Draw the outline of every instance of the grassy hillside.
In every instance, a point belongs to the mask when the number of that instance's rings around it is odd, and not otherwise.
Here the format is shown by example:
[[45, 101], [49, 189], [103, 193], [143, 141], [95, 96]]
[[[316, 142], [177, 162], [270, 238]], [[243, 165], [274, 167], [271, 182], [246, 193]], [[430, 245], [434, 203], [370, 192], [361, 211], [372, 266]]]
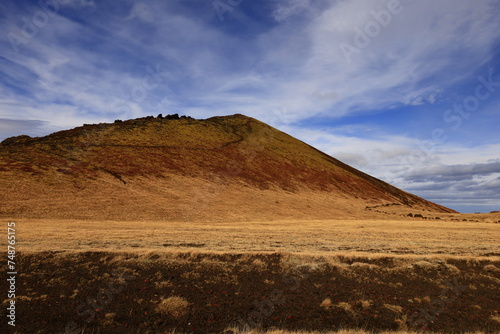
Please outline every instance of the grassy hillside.
[[[343, 212], [352, 216], [361, 215], [365, 206], [381, 204], [397, 204], [427, 211], [448, 212], [453, 211], [414, 196], [356, 170], [300, 141], [257, 120], [241, 115], [215, 117], [205, 120], [183, 119], [146, 118], [108, 124], [87, 125], [40, 138], [19, 137], [9, 138], [0, 144], [0, 199], [4, 205], [1, 209], [0, 217], [46, 218], [94, 218], [100, 215], [105, 218], [127, 219], [118, 208], [126, 206], [133, 219], [182, 219], [188, 211], [199, 210], [195, 196], [214, 209], [215, 217], [255, 218], [252, 214], [267, 212], [266, 218], [284, 218], [288, 214], [297, 219], [303, 211], [313, 211], [315, 218], [331, 218]], [[283, 197], [281, 207], [298, 209], [280, 210], [276, 205], [277, 197]], [[223, 203], [231, 203], [235, 207], [227, 208]], [[235, 203], [234, 198], [246, 199]]]

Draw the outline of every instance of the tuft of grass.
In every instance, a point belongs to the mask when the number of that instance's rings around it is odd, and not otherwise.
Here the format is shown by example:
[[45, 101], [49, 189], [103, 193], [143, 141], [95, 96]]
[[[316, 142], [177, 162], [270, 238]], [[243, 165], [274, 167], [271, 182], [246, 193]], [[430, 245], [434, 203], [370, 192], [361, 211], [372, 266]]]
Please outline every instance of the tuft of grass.
[[361, 301], [361, 306], [365, 309], [369, 308], [371, 305], [371, 301], [366, 300], [362, 300], [364, 301]]
[[341, 302], [336, 305], [335, 306], [340, 308], [344, 310], [349, 313], [351, 313], [353, 312], [352, 308], [350, 304], [346, 302]]
[[163, 289], [170, 288], [174, 286], [172, 282], [168, 280], [163, 281], [155, 282], [155, 285], [157, 289]]
[[380, 267], [377, 265], [372, 264], [368, 263], [360, 262], [355, 262], [351, 264], [351, 267], [363, 268], [370, 269], [375, 269]]
[[166, 299], [162, 299], [156, 308], [157, 312], [163, 315], [169, 315], [175, 318], [179, 318], [183, 317], [188, 314], [189, 310], [190, 304], [186, 299], [177, 296], [173, 296]]
[[500, 272], [500, 269], [495, 266], [496, 265], [490, 264], [485, 266], [484, 265], [484, 270], [488, 271], [489, 272]]
[[394, 312], [398, 314], [402, 313], [403, 312], [403, 308], [401, 306], [389, 304], [384, 304], [383, 307]]
[[445, 264], [445, 266], [448, 270], [449, 271], [455, 274], [459, 274], [460, 272], [460, 268], [459, 270], [456, 266], [449, 264]]
[[323, 309], [328, 310], [332, 307], [332, 303], [330, 298], [325, 298], [327, 299], [324, 299], [320, 305], [320, 307], [325, 308]]
[[427, 261], [422, 260], [415, 263], [414, 266], [418, 267], [425, 270], [431, 270], [436, 268], [437, 266], [434, 264]]

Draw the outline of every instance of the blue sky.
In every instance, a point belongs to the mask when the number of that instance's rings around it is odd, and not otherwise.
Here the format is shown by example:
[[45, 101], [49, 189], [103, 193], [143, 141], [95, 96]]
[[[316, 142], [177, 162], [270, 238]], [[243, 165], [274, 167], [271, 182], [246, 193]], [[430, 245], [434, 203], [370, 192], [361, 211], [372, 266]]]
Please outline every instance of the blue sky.
[[88, 123], [108, 122], [157, 114], [178, 113], [200, 118], [240, 113], [259, 119], [308, 143], [355, 167], [420, 196], [463, 212], [487, 212], [500, 209], [500, 5], [496, 0], [415, 1], [407, 0], [374, 1], [294, 0], [177, 0], [161, 1], [61, 0], [21, 1], [6, 0], [0, 6], [0, 139], [22, 134], [38, 136]]

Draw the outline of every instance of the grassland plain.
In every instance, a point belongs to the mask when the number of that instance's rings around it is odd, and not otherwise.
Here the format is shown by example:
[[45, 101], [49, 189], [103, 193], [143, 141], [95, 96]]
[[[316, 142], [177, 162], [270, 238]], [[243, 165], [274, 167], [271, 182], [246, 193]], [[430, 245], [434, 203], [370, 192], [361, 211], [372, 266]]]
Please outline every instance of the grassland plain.
[[[498, 235], [499, 224], [488, 222], [497, 218], [483, 214], [484, 222], [475, 222], [482, 218], [476, 215], [466, 221], [384, 220], [308, 221], [304, 220], [245, 222], [172, 222], [150, 221], [134, 222], [21, 220], [17, 221], [19, 256], [18, 320], [17, 333], [204, 333], [243, 332], [258, 329], [262, 331], [326, 331], [348, 330], [454, 333], [475, 332], [496, 333], [500, 331], [499, 297], [500, 265]], [[2, 292], [7, 288], [2, 280]]]
[[498, 240], [500, 224], [490, 222], [500, 219], [500, 214], [478, 215], [462, 215], [470, 219], [456, 221], [460, 215], [454, 214], [444, 220], [426, 220], [415, 218], [396, 219], [320, 220], [230, 221], [167, 222], [163, 221], [109, 221], [51, 220], [45, 219], [17, 220], [18, 249], [25, 252], [58, 251], [169, 251], [186, 250], [228, 252], [285, 252], [314, 254], [319, 252], [336, 253], [358, 253], [400, 255], [452, 256], [490, 257], [500, 256], [500, 244]]

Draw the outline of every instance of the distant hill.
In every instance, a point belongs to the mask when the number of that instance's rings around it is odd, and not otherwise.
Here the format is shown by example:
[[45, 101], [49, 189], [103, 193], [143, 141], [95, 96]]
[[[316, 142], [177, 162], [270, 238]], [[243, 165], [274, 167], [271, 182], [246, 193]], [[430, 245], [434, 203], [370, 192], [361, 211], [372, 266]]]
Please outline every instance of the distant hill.
[[320, 151], [258, 120], [240, 114], [199, 120], [186, 117], [149, 117], [108, 124], [87, 125], [37, 138], [22, 136], [9, 138], [0, 143], [0, 218], [38, 218], [128, 220], [266, 219], [307, 218], [312, 219], [335, 218], [361, 218], [374, 213], [365, 211], [366, 206], [390, 204], [436, 212], [450, 212], [454, 211], [412, 195], [351, 167]]

